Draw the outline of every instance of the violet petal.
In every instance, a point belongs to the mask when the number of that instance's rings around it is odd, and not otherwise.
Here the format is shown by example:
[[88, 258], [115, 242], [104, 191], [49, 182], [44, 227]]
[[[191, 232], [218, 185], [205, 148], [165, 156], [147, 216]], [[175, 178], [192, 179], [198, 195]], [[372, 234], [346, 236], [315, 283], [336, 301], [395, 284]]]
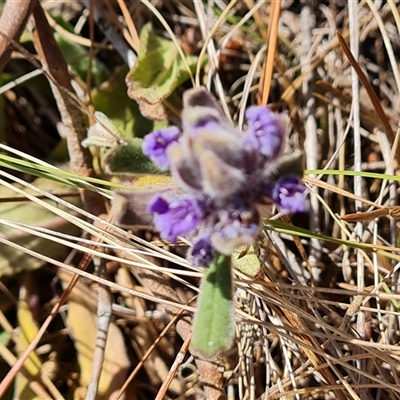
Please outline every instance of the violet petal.
[[286, 212], [295, 213], [303, 212], [307, 210], [307, 204], [305, 198], [304, 193], [306, 189], [304, 185], [300, 184], [298, 178], [294, 176], [289, 176], [282, 178], [272, 186], [270, 192], [270, 196], [273, 202], [279, 207], [282, 212]]
[[260, 153], [265, 156], [269, 160], [277, 158], [283, 150], [286, 133], [286, 125], [284, 116], [275, 114], [267, 107], [257, 106], [253, 106], [246, 111], [246, 115], [248, 126], [244, 139], [244, 147]]
[[154, 221], [155, 225], [165, 239], [175, 242], [177, 237], [193, 231], [197, 226], [202, 217], [202, 210], [197, 200], [189, 197], [177, 197], [168, 202], [157, 194], [150, 203], [148, 209], [149, 212], [155, 213]]
[[207, 267], [212, 261], [214, 257], [215, 252], [210, 240], [208, 233], [205, 232], [199, 236], [195, 239], [191, 248], [188, 255], [189, 262], [196, 267]]
[[142, 147], [143, 152], [146, 156], [150, 158], [153, 163], [157, 165], [160, 169], [165, 170], [170, 169], [170, 161], [167, 154], [167, 149], [170, 144], [176, 142], [180, 136], [180, 132], [178, 128], [173, 126], [167, 128], [158, 130], [154, 132], [150, 133], [144, 137]]
[[244, 245], [249, 245], [253, 244], [257, 236], [259, 229], [260, 217], [258, 211], [244, 206], [235, 204], [237, 202], [232, 202], [218, 212], [218, 220], [215, 224], [211, 238], [212, 245], [221, 253], [228, 255], [232, 253], [237, 247]]

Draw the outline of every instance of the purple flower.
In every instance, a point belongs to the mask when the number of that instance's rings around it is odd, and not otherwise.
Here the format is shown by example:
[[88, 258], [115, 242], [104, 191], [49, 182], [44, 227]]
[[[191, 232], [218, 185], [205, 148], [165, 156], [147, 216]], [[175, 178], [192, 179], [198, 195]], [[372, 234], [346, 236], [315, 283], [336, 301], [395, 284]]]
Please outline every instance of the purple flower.
[[155, 213], [154, 222], [157, 228], [161, 233], [163, 237], [175, 243], [177, 237], [188, 233], [194, 230], [197, 226], [203, 215], [200, 204], [196, 199], [184, 196], [174, 198], [169, 202], [158, 194], [151, 200], [147, 210], [150, 213]]
[[284, 116], [275, 114], [267, 107], [257, 106], [253, 106], [246, 111], [246, 115], [248, 126], [244, 139], [244, 146], [265, 156], [268, 160], [277, 158], [282, 152], [284, 145], [284, 141], [286, 134], [286, 122]]
[[300, 185], [298, 178], [294, 176], [285, 176], [278, 181], [267, 189], [267, 192], [269, 196], [282, 212], [287, 212], [296, 213], [303, 212], [307, 210], [307, 205], [305, 199], [304, 193], [306, 189], [301, 183]]
[[211, 242], [217, 251], [223, 254], [230, 255], [238, 247], [244, 245], [250, 245], [254, 243], [259, 230], [260, 217], [256, 208], [249, 208], [242, 205], [235, 199], [223, 209], [219, 210], [217, 217], [218, 219], [214, 225], [211, 237]]
[[173, 179], [181, 194], [175, 195], [170, 192], [164, 192], [153, 197], [147, 210], [154, 215], [154, 222], [163, 237], [174, 242], [178, 236], [185, 236], [194, 242], [188, 253], [188, 258], [194, 266], [208, 266], [218, 252], [229, 256], [240, 245], [252, 245], [257, 238], [261, 218], [257, 208], [258, 204], [263, 202], [266, 195], [284, 212], [304, 212], [307, 207], [304, 195], [305, 189], [299, 180], [303, 172], [302, 157], [295, 153], [291, 155], [282, 155], [286, 136], [286, 116], [273, 113], [269, 107], [250, 107], [246, 113], [248, 127], [245, 132], [241, 132], [222, 115], [216, 101], [205, 88], [197, 88], [185, 92], [183, 99], [184, 107], [182, 113], [182, 134], [175, 126], [148, 134], [143, 142], [143, 152], [162, 169], [170, 169]]
[[167, 155], [167, 150], [168, 146], [172, 143], [177, 142], [180, 135], [180, 131], [176, 126], [172, 126], [167, 128], [161, 129], [145, 136], [143, 140], [142, 147], [143, 152], [146, 156], [150, 158], [153, 163], [157, 165], [160, 169], [165, 170], [170, 169], [170, 161]]
[[212, 261], [214, 257], [214, 249], [210, 241], [209, 232], [203, 232], [203, 234], [199, 235], [194, 241], [188, 255], [188, 259], [193, 266], [200, 267], [205, 267], [209, 265]]

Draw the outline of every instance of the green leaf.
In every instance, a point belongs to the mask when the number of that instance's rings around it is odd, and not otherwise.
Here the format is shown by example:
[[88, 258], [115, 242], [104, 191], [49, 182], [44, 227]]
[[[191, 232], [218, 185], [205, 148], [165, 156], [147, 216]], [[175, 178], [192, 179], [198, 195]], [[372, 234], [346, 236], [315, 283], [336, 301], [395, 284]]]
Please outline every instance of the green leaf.
[[84, 147], [95, 146], [107, 148], [113, 147], [118, 145], [124, 143], [123, 136], [119, 129], [115, 126], [105, 114], [97, 110], [94, 114], [96, 120], [95, 124], [91, 125], [88, 130], [87, 138], [81, 142]]
[[1, 333], [0, 331], [0, 344], [4, 346], [8, 346], [9, 343], [11, 338], [10, 334], [6, 331], [2, 331]]
[[[143, 28], [140, 35], [140, 48], [137, 62], [134, 67], [127, 76], [128, 92], [129, 97], [137, 101], [140, 106], [152, 105], [156, 105], [171, 96], [175, 89], [179, 87], [182, 83], [189, 79], [190, 75], [187, 65], [191, 72], [195, 73], [198, 58], [194, 56], [186, 56], [186, 64], [182, 59], [176, 46], [172, 41], [165, 39], [154, 34], [151, 24], [146, 24]], [[154, 113], [154, 109], [152, 111], [148, 113]]]
[[[89, 48], [75, 42], [71, 40], [65, 35], [55, 32], [54, 36], [66, 61], [76, 75], [85, 82], [89, 67], [91, 67], [92, 77], [92, 82], [95, 87], [100, 84], [108, 77], [108, 72], [106, 66], [97, 58], [92, 58], [91, 63], [89, 60]], [[54, 20], [62, 27], [69, 32], [74, 33], [73, 26], [64, 19], [62, 15], [53, 16]]]
[[260, 273], [261, 266], [260, 261], [255, 250], [254, 246], [250, 246], [250, 247], [243, 256], [242, 254], [243, 250], [245, 250], [247, 246], [242, 246], [234, 251], [232, 255], [232, 262], [233, 266], [248, 276], [253, 277]]
[[231, 261], [230, 256], [221, 255], [217, 255], [209, 267], [205, 270], [205, 274], [202, 280], [201, 289], [198, 301], [193, 327], [193, 333], [190, 347], [192, 351], [199, 353], [203, 356], [209, 358], [213, 357], [224, 351], [228, 350], [232, 345], [234, 337], [234, 307], [232, 297], [232, 284]]
[[142, 140], [137, 138], [130, 140], [127, 144], [114, 147], [107, 154], [104, 161], [106, 168], [106, 172], [112, 174], [148, 174], [165, 175], [165, 173], [161, 171], [143, 154], [141, 146]]
[[127, 67], [117, 67], [111, 78], [92, 92], [93, 105], [96, 110], [104, 113], [107, 117], [115, 126], [117, 130], [121, 132], [121, 136], [126, 139], [137, 137], [142, 137], [149, 132], [155, 129], [154, 122], [144, 118], [139, 110], [138, 104], [132, 100], [127, 96], [125, 78], [128, 71]]

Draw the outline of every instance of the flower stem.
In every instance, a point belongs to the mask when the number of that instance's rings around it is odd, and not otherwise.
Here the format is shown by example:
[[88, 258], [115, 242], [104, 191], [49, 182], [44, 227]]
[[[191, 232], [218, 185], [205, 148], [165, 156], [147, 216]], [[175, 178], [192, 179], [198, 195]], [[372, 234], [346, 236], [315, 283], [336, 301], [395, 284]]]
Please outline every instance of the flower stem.
[[231, 257], [219, 254], [217, 254], [212, 262], [206, 270], [201, 285], [201, 290], [198, 301], [193, 327], [193, 334], [191, 342], [191, 350], [199, 353], [203, 356], [209, 358], [213, 357], [224, 351], [228, 350], [232, 345], [234, 337], [234, 307], [232, 297], [232, 284]]

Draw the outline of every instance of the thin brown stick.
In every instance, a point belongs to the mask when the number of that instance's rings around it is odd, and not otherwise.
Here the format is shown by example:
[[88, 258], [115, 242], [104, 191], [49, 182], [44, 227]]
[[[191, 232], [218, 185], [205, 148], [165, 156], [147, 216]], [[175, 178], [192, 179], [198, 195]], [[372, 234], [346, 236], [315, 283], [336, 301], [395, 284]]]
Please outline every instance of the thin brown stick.
[[[70, 159], [70, 165], [71, 171], [79, 175], [86, 176], [93, 176], [92, 161], [91, 155], [88, 149], [84, 148], [81, 144], [85, 138], [87, 131], [85, 122], [81, 111], [71, 97], [74, 92], [71, 83], [71, 78], [68, 70], [68, 66], [53, 36], [52, 30], [48, 22], [45, 14], [39, 3], [33, 8], [33, 14], [36, 28], [33, 32], [33, 37], [34, 43], [44, 67], [52, 78], [49, 81], [61, 115], [62, 121], [68, 133], [67, 138], [67, 143]], [[95, 215], [99, 215], [105, 212], [104, 201], [98, 194], [86, 191], [81, 192], [83, 202], [86, 208]]]
[[[367, 77], [356, 60], [352, 54], [343, 37], [338, 31], [337, 36], [340, 44], [344, 52], [350, 63], [356, 72], [359, 79], [365, 88], [376, 112], [389, 141], [392, 146], [394, 145], [395, 138], [394, 134], [387, 117], [382, 107], [377, 95], [371, 85]], [[400, 149], [399, 145], [396, 149], [396, 158], [399, 163], [400, 161]]]
[[[97, 329], [96, 342], [93, 357], [91, 375], [86, 395], [86, 399], [95, 399], [98, 394], [98, 388], [105, 358], [105, 348], [111, 320], [112, 312], [112, 300], [110, 288], [104, 285], [99, 285], [97, 297], [98, 300], [97, 305]], [[105, 278], [106, 270], [105, 260], [96, 257], [93, 259], [95, 266], [95, 271], [98, 276]]]
[[34, 2], [33, 0], [10, 0], [5, 2], [0, 17], [0, 31], [3, 37], [0, 41], [0, 74], [9, 61], [13, 49], [12, 42], [17, 40], [25, 27], [27, 21], [32, 9]]
[[[38, 381], [34, 380], [30, 373], [22, 365], [19, 371], [19, 373], [27, 380], [29, 388], [40, 398], [44, 400], [52, 400], [52, 398], [46, 391]], [[0, 343], [0, 355], [4, 361], [6, 361], [9, 366], [13, 366], [17, 361], [17, 359], [11, 351], [4, 345]], [[1, 319], [5, 319], [4, 315], [2, 315]], [[12, 334], [12, 329], [9, 333]]]
[[[146, 351], [140, 361], [130, 375], [124, 384], [120, 389], [115, 399], [115, 400], [119, 400], [122, 395], [127, 388], [130, 383], [137, 374], [144, 363], [148, 358], [161, 340], [169, 330], [176, 322], [182, 313], [183, 311], [182, 309], [175, 317], [171, 319], [156, 339], [150, 347]], [[187, 337], [190, 339], [191, 335]], [[187, 338], [185, 342], [186, 344]]]
[[155, 399], [156, 400], [160, 400], [164, 399], [169, 386], [173, 378], [176, 374], [178, 369], [182, 363], [189, 346], [191, 338], [191, 335], [186, 338], [186, 339], [184, 343], [182, 344], [181, 349], [176, 357], [174, 362], [170, 369], [170, 370], [157, 395]]

